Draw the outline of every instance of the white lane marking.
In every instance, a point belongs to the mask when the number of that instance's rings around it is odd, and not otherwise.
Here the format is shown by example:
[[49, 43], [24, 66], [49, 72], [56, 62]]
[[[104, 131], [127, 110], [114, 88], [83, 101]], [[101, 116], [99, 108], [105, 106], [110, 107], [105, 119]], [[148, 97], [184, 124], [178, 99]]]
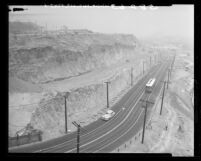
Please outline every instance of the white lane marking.
[[[132, 127], [135, 126], [136, 123], [136, 124], [138, 119], [135, 121], [134, 125], [131, 126], [126, 132], [116, 139], [108, 144], [107, 144], [100, 149], [95, 151], [94, 153], [101, 150], [100, 150], [111, 144], [127, 133]], [[159, 93], [161, 93], [161, 90], [163, 86], [161, 88]], [[148, 100], [151, 95], [148, 97]], [[157, 85], [159, 81], [157, 81]], [[143, 110], [140, 115], [142, 114]], [[162, 76], [161, 76], [162, 77]], [[138, 117], [139, 118], [139, 117]]]
[[[44, 149], [41, 149], [33, 152], [33, 153], [41, 152], [41, 151], [51, 150], [52, 148], [55, 148], [64, 144], [68, 143], [68, 142], [70, 142], [76, 139], [76, 138], [72, 139], [72, 140], [69, 140], [56, 145], [55, 146], [51, 146], [52, 147], [44, 148]], [[89, 133], [85, 133], [85, 134], [81, 135], [82, 137], [89, 134], [95, 130], [99, 128], [96, 128], [93, 131], [90, 131]], [[118, 115], [121, 112], [121, 110], [118, 111], [115, 116], [118, 116]], [[106, 124], [106, 123], [98, 127], [101, 127]], [[111, 118], [110, 120], [114, 119], [115, 117]], [[109, 123], [107, 122], [107, 123]]]
[[132, 127], [134, 127], [140, 117], [143, 112], [142, 110], [140, 114], [139, 114], [137, 119], [133, 125], [124, 133], [123, 134], [123, 135], [122, 135], [113, 141], [109, 144], [104, 145], [106, 146], [101, 147], [101, 149], [99, 149], [92, 153], [95, 153], [101, 150], [107, 146], [111, 144], [117, 140], [129, 131]]
[[[63, 145], [76, 139], [75, 137], [74, 139], [66, 141], [62, 143], [58, 144], [57, 145], [42, 149], [32, 152], [35, 153], [43, 151], [50, 150], [59, 146]], [[85, 137], [83, 136], [88, 135], [98, 129], [104, 126], [105, 125], [111, 123], [108, 121], [107, 123], [103, 124], [100, 126], [96, 128], [88, 133], [86, 133], [80, 136], [83, 137]], [[134, 93], [130, 95], [128, 100], [124, 103], [124, 105], [130, 100], [135, 93]], [[120, 109], [116, 115], [117, 116], [121, 111]], [[143, 81], [143, 82], [144, 83], [146, 80]], [[155, 71], [150, 72], [152, 73]], [[162, 66], [159, 67], [162, 68]], [[160, 68], [159, 72], [161, 70]], [[129, 109], [131, 107], [130, 105]], [[144, 88], [143, 89], [144, 91]]]
[[[52, 150], [50, 149], [55, 148], [62, 145], [72, 141], [76, 139], [76, 138], [73, 139], [69, 141], [66, 141], [62, 143], [58, 144], [57, 145], [42, 149], [35, 151], [34, 150], [35, 153], [47, 150]], [[88, 135], [98, 129], [104, 126], [105, 125], [111, 123], [109, 121], [107, 122], [104, 124], [103, 124], [100, 126], [96, 128], [88, 133], [86, 133], [80, 136], [82, 137], [86, 135]], [[134, 95], [134, 92], [133, 94], [129, 96], [129, 98], [125, 103], [125, 104], [133, 97], [130, 97]], [[116, 114], [115, 116], [119, 116], [118, 115], [121, 111], [120, 109]], [[114, 116], [111, 120], [115, 118]], [[130, 105], [129, 109], [131, 107]], [[143, 89], [142, 92], [144, 89], [143, 87]]]
[[[109, 133], [117, 128], [122, 124], [125, 122], [125, 121], [129, 116], [135, 106], [138, 102], [140, 98], [141, 98], [144, 93], [142, 93], [138, 99], [134, 106], [133, 105], [131, 112], [130, 110], [128, 114], [122, 121], [122, 122], [109, 131], [105, 133], [105, 134], [89, 142], [80, 146], [80, 148], [85, 146], [103, 137]], [[74, 149], [72, 149], [68, 151], [67, 151], [64, 153], [70, 152], [76, 149], [75, 147]]]
[[[125, 121], [129, 116], [133, 109], [135, 107], [139, 100], [142, 96], [144, 93], [142, 93], [132, 108], [131, 111], [130, 110], [126, 117], [122, 120], [122, 122], [109, 131], [103, 135], [87, 143], [80, 146], [80, 148], [85, 146], [103, 137], [109, 133], [117, 128], [122, 124], [125, 122]], [[159, 75], [157, 74], [160, 73], [162, 67], [163, 67], [162, 65], [155, 75]], [[70, 152], [76, 149], [77, 148], [74, 148], [70, 150], [65, 152], [66, 153]]]

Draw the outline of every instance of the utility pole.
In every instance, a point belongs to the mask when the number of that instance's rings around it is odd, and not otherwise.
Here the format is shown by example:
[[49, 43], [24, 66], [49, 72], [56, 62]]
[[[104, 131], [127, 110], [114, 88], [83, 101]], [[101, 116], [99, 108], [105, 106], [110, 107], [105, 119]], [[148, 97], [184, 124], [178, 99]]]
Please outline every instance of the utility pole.
[[65, 131], [66, 135], [68, 131], [67, 124], [67, 113], [66, 100], [66, 96], [64, 96], [65, 102]]
[[152, 102], [148, 101], [148, 96], [146, 100], [147, 101], [143, 100], [141, 100], [139, 101], [145, 102], [146, 102], [145, 106], [141, 106], [146, 109], [143, 111], [145, 111], [144, 116], [143, 130], [142, 139], [141, 143], [143, 144], [144, 142], [145, 126], [146, 124], [146, 119], [147, 109], [148, 103], [155, 104]]
[[171, 70], [172, 70], [174, 63], [175, 59], [175, 55], [174, 55], [172, 64], [171, 65]]
[[150, 68], [151, 66], [151, 55], [150, 57]]
[[79, 153], [79, 149], [80, 135], [80, 124], [78, 124], [74, 121], [72, 122], [77, 128], [77, 153]]
[[172, 72], [170, 67], [169, 70], [169, 81], [171, 78], [171, 72]]
[[46, 24], [46, 38], [47, 36], [47, 22]]
[[143, 60], [143, 76], [144, 74], [144, 64], [145, 62]]
[[168, 88], [169, 80], [170, 70], [168, 68], [168, 75], [167, 86], [167, 90]]
[[109, 108], [109, 91], [108, 84], [111, 82], [108, 81], [106, 82], [105, 82], [107, 86], [107, 108]]
[[66, 100], [68, 97], [70, 93], [68, 92], [66, 92], [64, 96], [65, 104], [65, 115], [64, 113], [65, 117], [65, 132], [67, 135], [68, 130], [67, 123], [67, 104]]
[[133, 67], [131, 67], [131, 88], [133, 85]]
[[156, 63], [158, 63], [158, 56], [156, 54]]
[[77, 134], [77, 153], [79, 153], [79, 149], [80, 135], [80, 125], [78, 123]]
[[162, 113], [163, 101], [164, 98], [165, 88], [166, 81], [164, 81], [163, 93], [162, 98], [161, 107], [160, 112], [160, 116]]

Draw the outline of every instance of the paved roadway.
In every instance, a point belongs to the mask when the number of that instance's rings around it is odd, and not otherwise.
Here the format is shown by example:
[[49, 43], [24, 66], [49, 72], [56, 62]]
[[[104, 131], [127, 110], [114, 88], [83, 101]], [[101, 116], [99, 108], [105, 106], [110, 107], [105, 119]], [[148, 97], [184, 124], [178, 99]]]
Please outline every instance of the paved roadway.
[[[111, 109], [115, 111], [116, 115], [108, 121], [104, 121], [100, 119], [84, 127], [84, 130], [81, 129], [80, 136], [80, 153], [91, 153], [93, 152], [98, 153], [102, 153], [109, 152], [113, 150], [128, 140], [132, 137], [142, 128], [143, 124], [144, 114], [142, 106], [142, 102], [138, 101], [141, 99], [144, 99], [146, 96], [144, 92], [145, 85], [149, 79], [155, 77], [156, 79], [156, 85], [152, 93], [148, 96], [150, 101], [154, 101], [159, 93], [162, 87], [162, 83], [161, 81], [165, 79], [167, 69], [170, 64], [170, 61], [166, 61], [165, 63], [156, 65], [150, 69], [150, 72], [146, 75], [129, 91], [114, 105]], [[32, 145], [25, 145], [21, 147], [9, 149], [9, 152], [28, 152], [59, 153], [76, 153], [76, 142], [77, 137], [76, 132], [74, 132], [58, 138], [43, 142]], [[151, 109], [154, 105], [149, 105], [147, 112], [147, 119], [149, 118]], [[123, 111], [122, 107], [126, 107]]]

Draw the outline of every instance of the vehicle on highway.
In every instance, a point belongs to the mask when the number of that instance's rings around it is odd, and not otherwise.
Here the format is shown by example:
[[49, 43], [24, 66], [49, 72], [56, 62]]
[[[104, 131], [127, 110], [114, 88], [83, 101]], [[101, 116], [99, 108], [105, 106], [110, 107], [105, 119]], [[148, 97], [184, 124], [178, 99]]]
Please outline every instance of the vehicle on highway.
[[149, 80], [146, 85], [145, 90], [146, 92], [151, 93], [153, 88], [154, 88], [155, 84], [155, 80], [157, 79], [153, 78]]
[[112, 110], [109, 110], [105, 113], [107, 114], [104, 114], [101, 118], [101, 119], [106, 121], [113, 117], [115, 114], [116, 113]]

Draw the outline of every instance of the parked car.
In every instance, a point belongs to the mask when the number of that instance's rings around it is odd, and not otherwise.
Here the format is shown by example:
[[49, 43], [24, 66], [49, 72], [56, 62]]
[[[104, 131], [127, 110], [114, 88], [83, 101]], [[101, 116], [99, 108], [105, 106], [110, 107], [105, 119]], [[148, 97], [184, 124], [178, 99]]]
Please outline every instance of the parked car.
[[107, 114], [104, 114], [101, 118], [102, 120], [106, 120], [106, 121], [113, 117], [115, 114], [116, 113], [112, 110], [109, 110], [105, 113]]

